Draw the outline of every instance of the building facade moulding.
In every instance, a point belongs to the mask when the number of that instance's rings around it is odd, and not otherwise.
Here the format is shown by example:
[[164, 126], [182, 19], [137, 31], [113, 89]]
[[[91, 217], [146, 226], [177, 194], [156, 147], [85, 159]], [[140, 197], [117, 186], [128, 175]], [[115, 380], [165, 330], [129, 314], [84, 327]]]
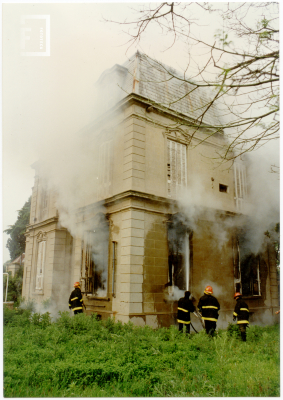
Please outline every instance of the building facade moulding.
[[166, 130], [162, 132], [164, 137], [181, 143], [184, 144], [190, 144], [192, 137], [192, 136], [183, 130], [179, 128], [171, 128], [173, 129], [167, 128]]
[[45, 231], [41, 231], [37, 233], [36, 237], [38, 242], [42, 241], [46, 241], [47, 239], [47, 233]]
[[[40, 228], [44, 226], [49, 225], [55, 223], [57, 224], [58, 220], [58, 217], [56, 216], [37, 223], [27, 225], [26, 229], [26, 233], [27, 233], [32, 230]], [[61, 228], [64, 229], [65, 231], [65, 228]]]

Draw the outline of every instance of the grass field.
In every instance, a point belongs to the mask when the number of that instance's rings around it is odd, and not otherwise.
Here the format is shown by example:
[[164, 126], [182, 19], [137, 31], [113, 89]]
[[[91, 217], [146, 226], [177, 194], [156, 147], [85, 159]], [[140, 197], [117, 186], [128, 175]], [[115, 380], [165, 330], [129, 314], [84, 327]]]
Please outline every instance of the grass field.
[[9, 310], [5, 308], [4, 313], [4, 397], [147, 397], [205, 397], [210, 396], [229, 397], [280, 396], [279, 381], [279, 325], [262, 327], [252, 326], [247, 330], [247, 343], [242, 342], [238, 336], [238, 328], [232, 324], [227, 331], [219, 330], [215, 338], [211, 339], [202, 331], [198, 334], [180, 334], [175, 327], [154, 330], [149, 327], [136, 327], [130, 323], [123, 325], [112, 320], [102, 321], [80, 314], [71, 318], [68, 312], [60, 314], [56, 322], [51, 322], [49, 314], [32, 314], [27, 310]]

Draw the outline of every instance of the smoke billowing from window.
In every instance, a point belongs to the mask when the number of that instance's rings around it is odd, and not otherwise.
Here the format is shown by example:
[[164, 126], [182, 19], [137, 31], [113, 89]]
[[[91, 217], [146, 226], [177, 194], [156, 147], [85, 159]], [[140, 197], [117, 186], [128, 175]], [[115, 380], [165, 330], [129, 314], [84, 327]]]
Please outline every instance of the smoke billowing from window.
[[[82, 131], [68, 131], [64, 130], [62, 121], [47, 137], [44, 136], [38, 146], [38, 161], [35, 167], [38, 175], [40, 188], [49, 194], [48, 217], [59, 216], [59, 227], [66, 228], [77, 243], [86, 243], [89, 247], [92, 266], [87, 275], [91, 285], [91, 294], [100, 297], [107, 296], [109, 224], [102, 224], [93, 217], [98, 214], [105, 215], [105, 210], [101, 200], [111, 195], [111, 177], [108, 169], [106, 174], [104, 164], [111, 160], [113, 144], [102, 130], [102, 125], [98, 121], [100, 115], [120, 100], [121, 96], [121, 89], [117, 85], [117, 81], [108, 78], [108, 84], [94, 87], [91, 99], [86, 99], [85, 106], [91, 108], [90, 119], [81, 121]], [[66, 309], [68, 309], [68, 296], [74, 282], [86, 277], [84, 270], [80, 273], [77, 267], [75, 276], [70, 276], [70, 282], [65, 281], [59, 288], [58, 298], [66, 298]], [[47, 309], [54, 315], [63, 307], [54, 301]], [[115, 128], [110, 120], [103, 120], [103, 128], [107, 127], [108, 131], [113, 132]], [[90, 206], [95, 203], [95, 208], [90, 216]], [[82, 280], [82, 289], [85, 289], [86, 280]], [[60, 272], [56, 271], [56, 276], [60, 277]], [[61, 258], [66, 257], [63, 251]], [[112, 91], [111, 87], [117, 89]]]

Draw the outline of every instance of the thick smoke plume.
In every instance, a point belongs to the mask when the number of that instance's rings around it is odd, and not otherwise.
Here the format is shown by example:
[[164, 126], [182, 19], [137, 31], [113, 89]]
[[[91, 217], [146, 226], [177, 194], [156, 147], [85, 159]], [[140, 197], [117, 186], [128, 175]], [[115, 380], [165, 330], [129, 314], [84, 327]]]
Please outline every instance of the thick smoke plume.
[[[61, 121], [47, 137], [43, 137], [38, 146], [38, 161], [36, 167], [39, 178], [39, 187], [49, 193], [49, 199], [55, 206], [52, 211], [53, 216], [58, 215], [59, 219], [59, 225], [67, 229], [73, 238], [82, 240], [92, 249], [91, 256], [95, 266], [95, 270], [101, 282], [101, 287], [95, 292], [99, 296], [105, 296], [107, 285], [107, 269], [105, 265], [105, 257], [108, 264], [109, 229], [107, 224], [99, 223], [89, 218], [87, 207], [104, 199], [101, 178], [104, 173], [103, 164], [101, 160], [101, 152], [99, 146], [105, 140], [101, 136], [101, 124], [97, 123], [100, 116], [120, 100], [124, 93], [119, 86], [116, 76], [114, 80], [107, 76], [107, 86], [97, 84], [92, 88], [92, 92], [85, 101], [85, 107], [89, 107], [90, 113], [84, 112], [84, 116], [90, 114], [89, 120], [81, 120], [81, 131], [67, 131]], [[52, 302], [47, 309], [37, 305], [37, 311], [43, 310], [51, 312], [52, 316], [63, 308]], [[72, 281], [70, 287], [62, 286], [62, 296], [57, 295], [62, 298], [66, 297], [66, 311], [68, 307], [68, 299], [69, 293], [72, 289]], [[105, 211], [103, 205], [97, 206], [94, 213], [104, 215]], [[78, 209], [80, 212], [78, 221]]]
[[210, 232], [215, 241], [215, 245], [220, 249], [227, 243], [232, 229], [240, 230], [241, 228], [244, 233], [249, 251], [254, 254], [258, 254], [263, 250], [267, 231], [272, 240], [277, 240], [277, 235], [274, 228], [279, 221], [279, 209], [280, 205], [279, 196], [279, 174], [271, 172], [271, 162], [278, 163], [279, 156], [277, 147], [275, 143], [269, 143], [248, 157], [247, 170], [248, 182], [247, 186], [248, 195], [244, 203], [244, 207], [241, 215], [236, 218], [221, 218], [219, 212], [222, 208], [221, 201], [211, 195], [208, 196], [202, 183], [201, 176], [195, 176], [190, 182], [188, 187], [178, 199], [179, 206], [186, 219], [185, 223], [189, 224], [190, 228], [196, 231], [201, 230], [199, 222], [202, 219], [210, 221]]

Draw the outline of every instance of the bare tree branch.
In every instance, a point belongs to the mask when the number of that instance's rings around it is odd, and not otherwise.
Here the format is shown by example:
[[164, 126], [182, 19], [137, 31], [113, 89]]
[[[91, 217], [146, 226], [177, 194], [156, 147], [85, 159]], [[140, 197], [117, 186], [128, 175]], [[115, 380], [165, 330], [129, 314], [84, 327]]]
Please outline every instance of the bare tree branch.
[[[175, 111], [177, 104], [193, 94], [200, 95], [200, 90], [207, 88], [211, 91], [210, 96], [201, 107], [194, 107], [193, 112], [194, 117], [185, 122], [183, 116], [176, 113], [175, 123], [185, 124], [195, 130], [190, 139], [202, 126], [210, 131], [208, 138], [213, 134], [225, 131], [229, 141], [223, 159], [233, 159], [239, 155], [252, 151], [268, 141], [278, 139], [279, 123], [279, 54], [278, 3], [263, 2], [259, 3], [193, 3], [163, 2], [153, 6], [146, 4], [138, 11], [139, 15], [134, 21], [126, 22], [116, 22], [129, 27], [130, 44], [134, 45], [140, 42], [149, 25], [156, 24], [169, 36], [173, 36], [171, 47], [179, 40], [184, 41], [191, 48], [199, 46], [207, 50], [207, 60], [200, 66], [193, 59], [193, 52], [189, 52], [190, 56], [187, 66], [182, 74], [175, 73], [172, 69], [148, 57], [149, 64], [159, 68], [165, 75], [164, 81], [168, 82], [173, 79], [187, 86], [187, 91], [172, 99], [166, 104], [158, 104], [159, 107], [173, 107]], [[223, 29], [216, 33], [211, 43], [200, 36], [200, 28], [201, 20], [192, 16], [197, 15], [198, 9], [208, 15], [215, 16], [223, 21]], [[223, 118], [220, 124], [209, 124], [206, 117], [215, 107]], [[191, 60], [197, 64], [197, 74], [192, 73]], [[213, 74], [213, 79], [205, 77]]]

